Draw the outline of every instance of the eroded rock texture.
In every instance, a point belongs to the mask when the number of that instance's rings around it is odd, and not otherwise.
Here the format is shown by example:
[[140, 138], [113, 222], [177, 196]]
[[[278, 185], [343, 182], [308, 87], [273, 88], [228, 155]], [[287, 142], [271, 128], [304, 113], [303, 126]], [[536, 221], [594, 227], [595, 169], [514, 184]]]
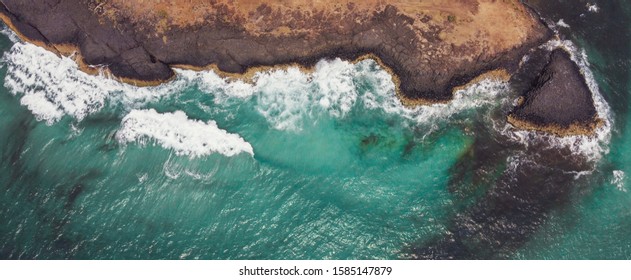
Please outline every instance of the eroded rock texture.
[[296, 63], [308, 67], [320, 59], [330, 57], [354, 59], [371, 53], [394, 74], [403, 100], [412, 103], [444, 101], [451, 99], [453, 87], [465, 84], [482, 73], [500, 68], [512, 72], [523, 54], [549, 37], [551, 33], [528, 8], [516, 0], [428, 0], [424, 1], [394, 0], [337, 1], [297, 0], [274, 1], [256, 0], [174, 0], [151, 1], [133, 0], [0, 0], [0, 10], [5, 22], [27, 39], [66, 55], [78, 48], [82, 58], [80, 63], [95, 65], [106, 65], [111, 73], [125, 81], [153, 84], [166, 80], [173, 76], [172, 66], [181, 65], [196, 67], [213, 66], [226, 73], [243, 73], [254, 67]]

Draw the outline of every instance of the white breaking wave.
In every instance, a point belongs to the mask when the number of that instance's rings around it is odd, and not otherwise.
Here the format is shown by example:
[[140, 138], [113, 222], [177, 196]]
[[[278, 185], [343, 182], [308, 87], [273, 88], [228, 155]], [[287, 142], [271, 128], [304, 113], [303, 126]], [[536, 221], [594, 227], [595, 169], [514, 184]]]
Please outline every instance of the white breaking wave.
[[352, 80], [356, 75], [354, 64], [337, 59], [332, 61], [321, 61], [317, 64], [313, 73], [303, 73], [297, 68], [290, 68], [286, 70], [277, 70], [259, 73], [254, 77], [256, 97], [256, 110], [267, 119], [275, 129], [300, 131], [307, 119], [314, 119], [320, 113], [325, 113], [333, 117], [343, 117], [351, 110], [358, 96], [357, 88]]
[[259, 72], [254, 75], [250, 84], [240, 80], [223, 79], [211, 71], [204, 71], [198, 72], [187, 70], [176, 70], [179, 76], [189, 81], [197, 83], [200, 90], [215, 95], [215, 102], [220, 105], [235, 99], [239, 101], [255, 101], [255, 108], [270, 124], [274, 128], [278, 130], [298, 131], [302, 130], [304, 123], [309, 116], [313, 116], [323, 111], [334, 117], [343, 117], [350, 111], [358, 96], [357, 90], [353, 80], [356, 76], [355, 65], [338, 59], [332, 61], [321, 60], [316, 66], [314, 73], [305, 73], [296, 67]]
[[76, 63], [70, 58], [59, 58], [53, 54], [31, 44], [16, 43], [12, 49], [4, 58], [8, 66], [8, 71], [5, 80], [5, 84], [13, 94], [22, 94], [21, 103], [34, 113], [38, 120], [43, 120], [50, 124], [59, 120], [63, 115], [67, 114], [82, 120], [87, 114], [97, 111], [103, 106], [104, 98], [99, 87], [91, 83], [87, 74], [80, 76], [76, 75], [78, 68]]
[[[318, 110], [324, 110], [334, 117], [344, 117], [359, 102], [366, 109], [380, 110], [387, 114], [400, 116], [414, 124], [435, 125], [437, 121], [446, 120], [457, 113], [465, 110], [496, 103], [497, 95], [508, 88], [508, 84], [491, 80], [486, 80], [460, 91], [456, 92], [453, 100], [445, 104], [436, 104], [411, 108], [404, 106], [395, 93], [395, 85], [389, 73], [383, 69], [373, 60], [365, 60], [354, 64], [337, 59], [330, 61], [320, 61], [316, 66], [316, 70], [313, 74], [309, 75], [297, 71], [282, 73], [275, 79], [271, 76], [262, 76], [264, 85], [258, 105], [259, 110], [267, 113], [276, 110], [280, 112], [279, 116], [286, 114], [290, 116], [296, 116], [297, 112], [301, 112], [301, 116], [316, 114]], [[293, 81], [289, 84], [297, 87], [286, 87], [280, 101], [281, 105], [278, 105], [275, 88], [283, 87], [284, 80]], [[360, 94], [358, 88], [361, 84], [370, 89]], [[274, 123], [278, 119], [270, 118]], [[263, 114], [269, 116], [274, 114]]]
[[550, 134], [533, 131], [518, 130], [506, 123], [502, 128], [494, 124], [497, 130], [514, 141], [519, 142], [526, 146], [533, 143], [543, 144], [549, 146], [550, 148], [567, 147], [574, 153], [586, 156], [593, 161], [597, 161], [601, 159], [603, 154], [607, 154], [610, 151], [608, 145], [611, 138], [611, 127], [612, 121], [611, 110], [601, 94], [597, 83], [589, 67], [587, 56], [584, 50], [579, 50], [570, 40], [564, 40], [552, 39], [541, 47], [551, 51], [558, 48], [563, 48], [569, 52], [572, 60], [578, 65], [583, 76], [592, 94], [596, 110], [598, 115], [603, 121], [603, 125], [597, 128], [593, 136], [580, 136], [558, 137]]
[[625, 185], [626, 176], [624, 171], [619, 170], [615, 170], [614, 172], [613, 170], [613, 177], [611, 180], [611, 184], [615, 185], [617, 189], [623, 192], [627, 192]]
[[[221, 78], [211, 71], [196, 72], [188, 70], [176, 70], [179, 75], [190, 81], [195, 81], [201, 90], [217, 95], [216, 102], [220, 105], [230, 100], [247, 100], [254, 99], [256, 109], [269, 123], [273, 128], [279, 130], [300, 131], [307, 120], [317, 119], [316, 116], [323, 113], [336, 118], [344, 118], [357, 104], [361, 104], [367, 109], [380, 110], [388, 114], [399, 115], [415, 124], [431, 124], [441, 119], [447, 119], [458, 112], [487, 105], [498, 104], [497, 99], [498, 95], [509, 90], [508, 84], [488, 79], [455, 93], [453, 100], [445, 104], [437, 104], [412, 108], [405, 107], [395, 93], [395, 86], [389, 73], [380, 68], [374, 60], [365, 60], [355, 64], [340, 59], [320, 60], [312, 73], [305, 73], [296, 67], [260, 72], [254, 75], [251, 84], [239, 80], [233, 81]], [[360, 93], [359, 85], [368, 86], [369, 90]]]
[[189, 119], [184, 112], [178, 111], [171, 113], [159, 113], [152, 109], [147, 110], [133, 110], [123, 118], [121, 128], [116, 135], [117, 140], [121, 143], [137, 142], [144, 146], [151, 139], [165, 148], [172, 149], [179, 155], [187, 155], [193, 157], [206, 156], [214, 153], [218, 153], [228, 156], [234, 156], [243, 153], [247, 153], [253, 156], [254, 154], [252, 146], [237, 134], [231, 134], [217, 127], [217, 124], [212, 120], [205, 123], [201, 121]]
[[593, 3], [595, 4], [589, 4], [588, 2], [587, 7], [588, 11], [593, 13], [597, 13], [601, 10], [600, 9], [597, 5], [597, 4]]
[[557, 26], [565, 28], [570, 28], [570, 25], [566, 23], [565, 22], [563, 19], [560, 19], [556, 24]]
[[148, 102], [170, 94], [177, 93], [186, 86], [186, 82], [181, 80], [155, 87], [138, 87], [118, 82], [103, 75], [96, 76], [83, 73], [71, 57], [59, 57], [51, 52], [37, 46], [18, 42], [3, 56], [3, 62], [8, 69], [5, 79], [5, 86], [9, 88], [12, 94], [21, 96], [20, 102], [32, 112], [38, 120], [45, 121], [50, 125], [60, 120], [64, 115], [68, 115], [80, 121], [90, 114], [97, 112], [103, 108], [107, 100], [114, 102], [120, 102], [130, 109], [141, 107]]

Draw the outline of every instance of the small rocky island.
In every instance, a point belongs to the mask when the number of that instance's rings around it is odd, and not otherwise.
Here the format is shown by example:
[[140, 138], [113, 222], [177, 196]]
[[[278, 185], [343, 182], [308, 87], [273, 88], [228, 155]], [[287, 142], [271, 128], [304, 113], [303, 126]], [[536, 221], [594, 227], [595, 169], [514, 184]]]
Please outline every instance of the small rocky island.
[[[343, 0], [334, 2], [302, 0], [271, 1], [263, 0], [165, 0], [158, 1], [134, 0], [0, 0], [0, 18], [24, 40], [65, 56], [73, 55], [83, 71], [91, 73], [105, 71], [122, 81], [142, 86], [159, 84], [174, 78], [173, 68], [212, 69], [223, 76], [239, 78], [251, 76], [254, 72], [276, 67], [297, 66], [307, 70], [321, 59], [337, 57], [349, 60], [372, 58], [392, 74], [400, 98], [405, 105], [412, 106], [450, 101], [454, 91], [482, 77], [492, 76], [507, 81], [519, 68], [522, 57], [551, 38], [553, 34], [534, 11], [517, 0], [390, 0]], [[583, 88], [584, 81], [562, 54], [555, 52], [532, 94], [527, 94], [524, 102], [509, 116], [509, 121], [519, 128], [536, 129], [563, 135], [576, 133], [587, 134], [594, 125], [593, 100], [587, 99], [584, 91], [573, 91], [573, 98], [558, 93], [563, 84], [574, 83]], [[556, 78], [570, 76], [562, 81]]]

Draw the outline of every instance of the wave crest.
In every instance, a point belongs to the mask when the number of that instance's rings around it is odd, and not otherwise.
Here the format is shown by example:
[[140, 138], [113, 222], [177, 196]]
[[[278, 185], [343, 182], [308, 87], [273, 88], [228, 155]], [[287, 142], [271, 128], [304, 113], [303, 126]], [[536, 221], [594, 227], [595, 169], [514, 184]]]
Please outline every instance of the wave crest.
[[133, 110], [123, 118], [121, 128], [116, 135], [117, 140], [123, 144], [135, 142], [145, 145], [149, 140], [153, 140], [165, 148], [172, 149], [179, 155], [187, 155], [193, 157], [207, 156], [216, 152], [230, 157], [243, 153], [254, 155], [252, 146], [237, 134], [232, 134], [220, 129], [214, 121], [203, 122], [198, 120], [189, 119], [187, 115], [181, 111], [170, 113], [159, 113], [152, 109], [146, 110]]

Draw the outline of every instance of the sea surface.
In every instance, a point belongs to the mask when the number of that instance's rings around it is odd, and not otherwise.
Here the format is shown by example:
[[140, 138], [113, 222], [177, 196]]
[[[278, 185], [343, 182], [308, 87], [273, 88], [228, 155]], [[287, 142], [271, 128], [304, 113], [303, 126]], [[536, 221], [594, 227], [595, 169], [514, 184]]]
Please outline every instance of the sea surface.
[[178, 71], [178, 79], [157, 87], [139, 88], [80, 72], [71, 58], [60, 58], [36, 46], [22, 43], [5, 27], [0, 44], [0, 259], [409, 259], [446, 258], [489, 259], [631, 259], [631, 102], [631, 2], [603, 1], [532, 1], [562, 38], [548, 42], [542, 48], [563, 47], [571, 51], [593, 91], [600, 117], [606, 121], [593, 137], [557, 137], [513, 129], [504, 119], [520, 93], [508, 83], [487, 80], [459, 92], [451, 103], [408, 109], [396, 99], [391, 77], [371, 59], [354, 64], [337, 59], [321, 60], [312, 74], [293, 68], [260, 73], [250, 81], [230, 81], [209, 72]]

